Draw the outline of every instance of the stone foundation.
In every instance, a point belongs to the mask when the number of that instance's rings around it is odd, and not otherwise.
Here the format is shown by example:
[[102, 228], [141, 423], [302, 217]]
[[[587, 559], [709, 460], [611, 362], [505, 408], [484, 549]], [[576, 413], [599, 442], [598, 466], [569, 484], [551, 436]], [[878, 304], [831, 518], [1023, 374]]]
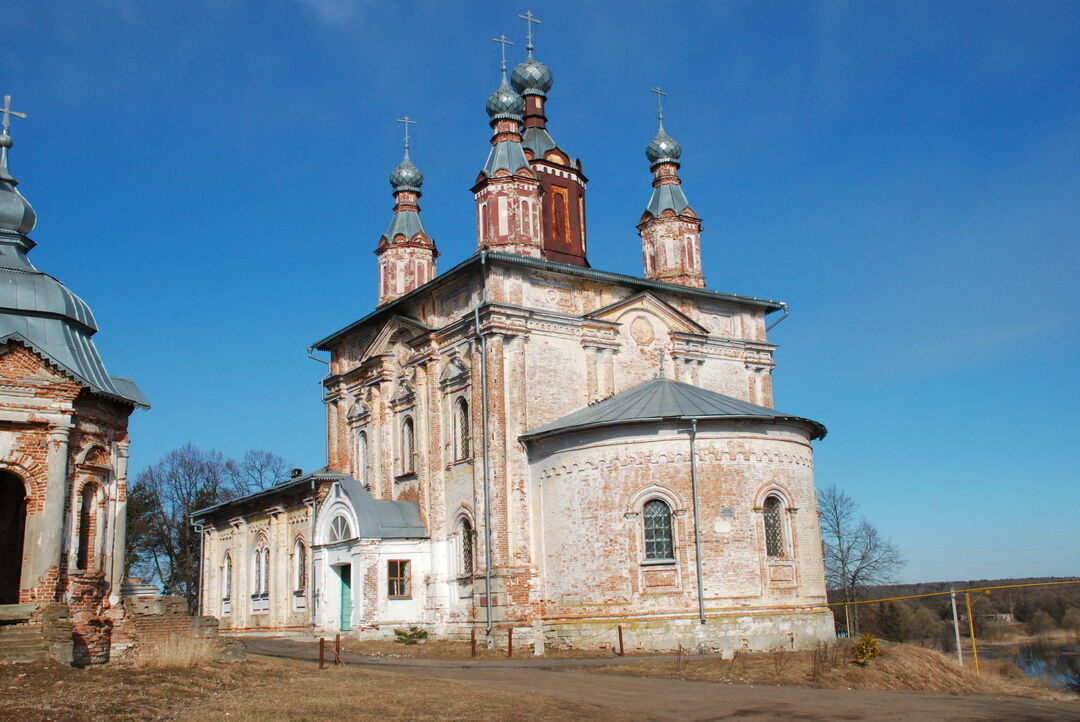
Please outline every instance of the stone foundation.
[[[828, 609], [815, 609], [804, 612], [788, 612], [778, 613], [756, 612], [717, 614], [706, 615], [706, 624], [702, 625], [697, 616], [686, 616], [621, 620], [607, 619], [589, 619], [547, 622], [544, 626], [544, 644], [558, 648], [618, 648], [618, 625], [622, 626], [625, 651], [675, 651], [680, 648], [696, 653], [728, 653], [739, 650], [762, 651], [777, 649], [803, 649], [812, 647], [820, 642], [835, 641], [833, 618]], [[532, 640], [532, 627], [515, 628], [515, 639]]]

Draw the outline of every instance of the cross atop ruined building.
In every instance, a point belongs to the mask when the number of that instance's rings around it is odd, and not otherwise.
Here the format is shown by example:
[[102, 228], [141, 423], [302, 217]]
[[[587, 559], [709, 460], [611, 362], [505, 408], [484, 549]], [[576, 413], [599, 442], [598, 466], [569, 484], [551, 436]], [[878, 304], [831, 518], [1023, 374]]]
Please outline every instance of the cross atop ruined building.
[[2, 126], [2, 135], [8, 135], [9, 125], [9, 120], [11, 115], [24, 119], [28, 117], [25, 113], [13, 110], [10, 108], [11, 99], [11, 95], [5, 95], [3, 108], [0, 111], [3, 115]]
[[497, 38], [492, 38], [493, 42], [501, 44], [501, 69], [505, 74], [506, 68], [506, 47], [509, 45], [513, 45], [514, 42], [508, 41], [504, 33]]
[[527, 49], [529, 57], [531, 58], [533, 49], [534, 49], [532, 28], [533, 24], [540, 24], [542, 21], [538, 19], [532, 14], [531, 9], [524, 14], [519, 14], [518, 17], [526, 21], [527, 25]]

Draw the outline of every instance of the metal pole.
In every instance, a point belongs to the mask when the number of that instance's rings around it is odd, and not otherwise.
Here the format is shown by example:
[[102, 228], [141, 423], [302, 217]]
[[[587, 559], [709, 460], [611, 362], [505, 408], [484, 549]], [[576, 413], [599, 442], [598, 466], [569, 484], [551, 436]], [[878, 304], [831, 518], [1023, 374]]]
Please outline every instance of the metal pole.
[[482, 284], [481, 295], [474, 309], [474, 329], [480, 344], [481, 365], [482, 445], [483, 469], [483, 486], [485, 561], [485, 588], [484, 592], [486, 619], [486, 635], [491, 641], [493, 628], [491, 585], [492, 555], [491, 533], [489, 449], [488, 388], [486, 340], [481, 333], [479, 307], [486, 299], [486, 251], [481, 251], [481, 259], [482, 272], [481, 276]]
[[851, 637], [850, 609], [850, 605], [846, 604], [844, 605], [845, 619], [845, 633], [850, 640]]
[[980, 670], [973, 619], [972, 609], [970, 599], [970, 592], [965, 592], [965, 601], [969, 625], [969, 631], [972, 647], [972, 653], [974, 661], [974, 667], [976, 674], [980, 674]]
[[955, 637], [956, 649], [958, 661], [961, 666], [964, 664], [962, 651], [957, 609], [956, 602], [956, 594], [954, 590], [950, 590], [951, 603], [952, 609], [954, 633]]
[[698, 606], [700, 624], [706, 624], [702, 571], [702, 561], [700, 527], [698, 501], [697, 469], [696, 464], [696, 433], [697, 419], [691, 419], [690, 440], [690, 454], [693, 516], [694, 527]]

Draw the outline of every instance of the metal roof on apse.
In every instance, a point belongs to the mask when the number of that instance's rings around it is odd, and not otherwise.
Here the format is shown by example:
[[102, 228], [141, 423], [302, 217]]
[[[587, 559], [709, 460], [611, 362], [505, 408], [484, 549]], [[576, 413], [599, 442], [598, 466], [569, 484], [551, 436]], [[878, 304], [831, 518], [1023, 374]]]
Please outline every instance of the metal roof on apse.
[[776, 410], [754, 404], [688, 384], [661, 377], [646, 382], [523, 434], [520, 438], [526, 440], [570, 432], [617, 425], [681, 419], [790, 421], [810, 426], [812, 438], [823, 438], [827, 432], [822, 424], [805, 418], [784, 414]]

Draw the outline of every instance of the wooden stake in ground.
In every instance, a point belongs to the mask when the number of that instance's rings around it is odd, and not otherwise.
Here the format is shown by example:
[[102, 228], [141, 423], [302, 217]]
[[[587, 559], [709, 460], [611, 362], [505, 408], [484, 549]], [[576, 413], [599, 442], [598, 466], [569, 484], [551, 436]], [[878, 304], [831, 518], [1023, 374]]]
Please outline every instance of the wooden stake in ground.
[[340, 633], [335, 638], [334, 651], [335, 661], [335, 665], [345, 665], [341, 657], [341, 652]]
[[319, 645], [319, 669], [321, 670], [325, 669], [325, 639], [320, 636]]
[[622, 628], [621, 624], [617, 626], [618, 632], [618, 642], [619, 656], [624, 656], [623, 628]]
[[474, 627], [471, 630], [470, 644], [471, 648], [471, 657], [477, 657], [476, 635], [476, 631]]
[[511, 626], [508, 632], [508, 652], [507, 656], [512, 658], [513, 654], [513, 627]]

